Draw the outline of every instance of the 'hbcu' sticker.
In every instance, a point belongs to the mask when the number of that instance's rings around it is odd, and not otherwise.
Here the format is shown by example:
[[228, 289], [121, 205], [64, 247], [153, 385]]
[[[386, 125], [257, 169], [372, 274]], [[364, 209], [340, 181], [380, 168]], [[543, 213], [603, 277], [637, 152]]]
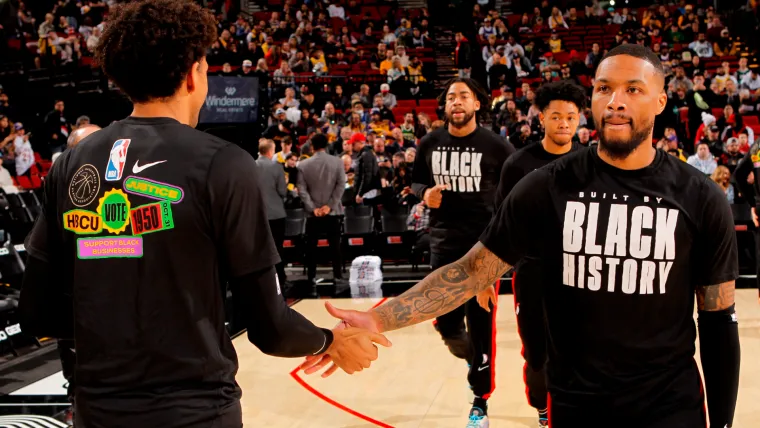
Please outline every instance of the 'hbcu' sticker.
[[181, 188], [164, 183], [137, 177], [131, 176], [124, 181], [124, 188], [127, 192], [159, 200], [167, 200], [176, 203], [180, 202], [183, 198], [184, 194]]
[[123, 237], [78, 238], [77, 242], [78, 258], [83, 259], [124, 258], [138, 258], [143, 256], [143, 239], [140, 237], [132, 237], [126, 236]]
[[141, 235], [175, 228], [174, 226], [170, 201], [161, 201], [161, 202], [140, 206], [131, 210], [131, 219], [132, 231], [134, 235]]
[[64, 229], [68, 230], [77, 234], [96, 234], [102, 232], [102, 221], [99, 215], [91, 211], [78, 209], [65, 212], [63, 215], [63, 223]]
[[129, 223], [129, 214], [131, 206], [126, 194], [118, 188], [107, 192], [100, 198], [97, 210], [103, 222], [103, 228], [113, 233], [118, 234], [125, 231]]

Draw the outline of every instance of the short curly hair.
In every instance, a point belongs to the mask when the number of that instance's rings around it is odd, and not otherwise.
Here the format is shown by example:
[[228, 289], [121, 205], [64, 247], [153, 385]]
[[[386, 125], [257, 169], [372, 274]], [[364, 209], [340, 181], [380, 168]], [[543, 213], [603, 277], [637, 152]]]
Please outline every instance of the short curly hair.
[[213, 13], [188, 0], [139, 0], [117, 6], [110, 15], [105, 29], [95, 50], [95, 60], [102, 68], [104, 72], [133, 102], [140, 103], [167, 98], [175, 94], [191, 69], [192, 64], [205, 57], [207, 51], [217, 38], [216, 21]]
[[544, 84], [535, 92], [534, 105], [542, 112], [547, 108], [552, 101], [564, 101], [572, 103], [576, 105], [579, 111], [582, 111], [586, 105], [587, 96], [584, 88], [567, 80], [562, 80]]

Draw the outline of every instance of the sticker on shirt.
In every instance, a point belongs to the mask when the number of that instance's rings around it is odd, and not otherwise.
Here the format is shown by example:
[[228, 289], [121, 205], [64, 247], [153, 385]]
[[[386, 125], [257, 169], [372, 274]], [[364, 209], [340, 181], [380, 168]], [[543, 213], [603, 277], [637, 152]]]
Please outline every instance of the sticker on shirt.
[[121, 181], [124, 168], [126, 164], [127, 153], [131, 140], [129, 139], [119, 139], [114, 144], [110, 152], [109, 158], [105, 174], [106, 181]]
[[92, 203], [96, 199], [100, 189], [100, 179], [98, 170], [92, 164], [85, 164], [80, 167], [73, 176], [69, 186], [69, 197], [73, 204], [78, 207], [84, 207]]
[[100, 216], [98, 213], [86, 210], [78, 209], [74, 210], [68, 211], [63, 214], [63, 225], [66, 230], [79, 234], [96, 234], [102, 232], [102, 221]]
[[83, 259], [125, 258], [139, 258], [143, 256], [143, 238], [139, 237], [134, 237], [126, 236], [124, 237], [79, 238], [77, 242], [78, 258]]
[[129, 193], [163, 201], [167, 200], [174, 204], [178, 203], [183, 199], [184, 195], [183, 189], [169, 184], [138, 177], [130, 176], [124, 181], [124, 190]]
[[155, 203], [140, 206], [131, 210], [131, 224], [133, 235], [137, 236], [160, 231], [174, 229], [174, 224], [172, 215], [171, 204], [168, 200]]
[[97, 212], [100, 216], [102, 220], [104, 229], [112, 233], [119, 234], [125, 231], [129, 223], [130, 217], [129, 215], [131, 206], [126, 194], [121, 189], [114, 189], [107, 192], [101, 197], [97, 208]]

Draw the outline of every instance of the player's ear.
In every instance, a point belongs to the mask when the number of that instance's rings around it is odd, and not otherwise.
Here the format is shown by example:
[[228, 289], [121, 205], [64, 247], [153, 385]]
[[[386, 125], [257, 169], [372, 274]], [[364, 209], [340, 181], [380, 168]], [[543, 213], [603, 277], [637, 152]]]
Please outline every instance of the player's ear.
[[668, 99], [667, 94], [664, 90], [659, 93], [657, 103], [657, 110], [656, 115], [657, 115], [661, 114], [664, 110], [667, 104]]
[[480, 101], [476, 99], [474, 103], [475, 111], [479, 111], [481, 106], [481, 105]]
[[544, 119], [545, 117], [542, 111], [539, 111], [538, 116], [540, 123], [543, 127], [545, 127], [544, 123]]

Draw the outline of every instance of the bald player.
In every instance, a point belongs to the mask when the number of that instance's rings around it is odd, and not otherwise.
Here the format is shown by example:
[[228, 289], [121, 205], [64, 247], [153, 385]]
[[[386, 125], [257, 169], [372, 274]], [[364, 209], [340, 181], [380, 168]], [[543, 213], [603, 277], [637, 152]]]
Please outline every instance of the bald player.
[[67, 144], [67, 148], [72, 148], [76, 146], [85, 138], [95, 132], [101, 129], [98, 125], [92, 124], [87, 124], [78, 128], [71, 133], [68, 139]]

